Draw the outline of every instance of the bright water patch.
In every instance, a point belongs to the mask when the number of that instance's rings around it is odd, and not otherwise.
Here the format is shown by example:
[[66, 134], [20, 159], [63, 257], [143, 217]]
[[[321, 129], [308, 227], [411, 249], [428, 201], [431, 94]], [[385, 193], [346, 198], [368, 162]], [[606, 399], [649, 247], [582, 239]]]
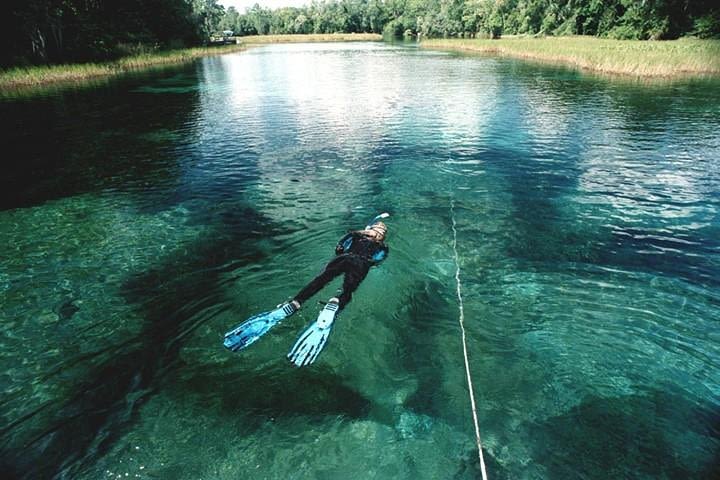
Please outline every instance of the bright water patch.
[[[270, 46], [200, 61], [192, 66], [114, 81], [100, 88], [1, 104], [9, 161], [1, 182], [0, 358], [2, 470], [20, 478], [428, 478], [478, 478], [479, 470], [458, 330], [450, 204], [454, 201], [470, 361], [489, 478], [711, 478], [720, 452], [718, 429], [720, 236], [717, 161], [720, 144], [720, 85], [716, 82], [647, 86], [617, 83], [503, 59], [458, 56], [376, 44]], [[327, 347], [312, 368], [296, 370], [284, 358], [299, 333], [320, 311], [312, 301], [247, 350], [233, 355], [222, 348], [222, 334], [243, 319], [291, 297], [331, 258], [336, 239], [381, 211], [390, 211], [390, 258], [370, 274], [336, 323]], [[336, 282], [317, 297], [325, 300], [335, 293]]]

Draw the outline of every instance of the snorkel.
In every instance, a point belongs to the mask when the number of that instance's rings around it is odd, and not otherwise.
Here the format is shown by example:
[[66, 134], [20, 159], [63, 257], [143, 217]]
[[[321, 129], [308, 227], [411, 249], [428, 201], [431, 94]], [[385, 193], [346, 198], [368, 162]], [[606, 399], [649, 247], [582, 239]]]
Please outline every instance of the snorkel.
[[369, 230], [372, 226], [380, 220], [383, 219], [387, 218], [391, 215], [390, 214], [386, 212], [384, 212], [374, 217], [365, 228], [365, 230]]

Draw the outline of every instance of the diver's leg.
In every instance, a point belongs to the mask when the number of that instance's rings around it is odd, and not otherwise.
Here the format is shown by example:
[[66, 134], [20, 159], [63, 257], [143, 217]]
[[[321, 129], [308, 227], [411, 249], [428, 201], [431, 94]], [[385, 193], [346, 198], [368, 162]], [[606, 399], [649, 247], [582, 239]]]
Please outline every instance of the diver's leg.
[[314, 295], [329, 282], [343, 272], [343, 264], [345, 263], [344, 256], [342, 255], [336, 257], [328, 263], [322, 272], [311, 281], [295, 296], [293, 300], [301, 304], [305, 302]]
[[367, 275], [370, 268], [370, 264], [359, 259], [354, 262], [346, 269], [341, 293], [338, 298], [339, 300], [339, 309], [341, 310], [351, 301], [353, 292], [358, 288], [360, 284]]

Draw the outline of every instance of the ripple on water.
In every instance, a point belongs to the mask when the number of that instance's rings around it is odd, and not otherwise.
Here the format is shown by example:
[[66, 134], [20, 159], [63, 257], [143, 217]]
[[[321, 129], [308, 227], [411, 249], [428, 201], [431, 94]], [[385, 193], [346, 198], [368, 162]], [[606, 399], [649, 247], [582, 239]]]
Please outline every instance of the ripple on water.
[[[0, 375], [5, 463], [17, 477], [300, 478], [477, 478], [478, 468], [460, 342], [451, 228], [455, 220], [471, 367], [490, 478], [703, 478], [711, 476], [718, 450], [716, 425], [720, 379], [717, 162], [720, 91], [716, 82], [638, 87], [499, 58], [458, 56], [397, 46], [362, 44], [272, 45], [72, 93], [0, 105], [4, 117], [17, 120], [0, 134], [15, 155], [2, 179], [0, 270]], [[390, 211], [390, 259], [372, 271], [338, 319], [326, 349], [313, 369], [296, 370], [283, 359], [301, 329], [315, 319], [320, 307], [312, 301], [247, 351], [232, 355], [221, 348], [222, 333], [245, 318], [293, 296], [333, 255], [334, 242], [349, 229], [361, 227], [379, 211]], [[317, 295], [324, 300], [336, 293], [337, 281]]]

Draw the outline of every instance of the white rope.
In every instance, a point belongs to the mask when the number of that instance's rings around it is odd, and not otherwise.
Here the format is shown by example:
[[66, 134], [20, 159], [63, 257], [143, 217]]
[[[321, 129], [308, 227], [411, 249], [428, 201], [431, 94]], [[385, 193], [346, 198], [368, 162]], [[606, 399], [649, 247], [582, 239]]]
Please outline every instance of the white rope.
[[482, 449], [479, 425], [477, 411], [469, 364], [466, 338], [466, 334], [464, 326], [464, 308], [461, 290], [460, 272], [459, 257], [457, 247], [457, 233], [454, 206], [454, 200], [451, 200], [451, 209], [452, 221], [454, 258], [456, 265], [456, 271], [455, 275], [457, 296], [459, 307], [459, 322], [462, 334], [462, 339], [465, 367], [475, 431], [481, 470], [483, 480], [487, 480], [487, 474]]

